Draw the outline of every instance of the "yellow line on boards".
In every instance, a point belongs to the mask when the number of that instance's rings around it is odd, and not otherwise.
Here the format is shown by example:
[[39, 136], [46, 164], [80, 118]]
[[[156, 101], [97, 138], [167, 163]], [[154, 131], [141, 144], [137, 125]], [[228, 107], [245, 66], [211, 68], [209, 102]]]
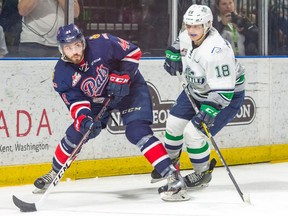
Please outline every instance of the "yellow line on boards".
[[[131, 157], [115, 158], [93, 160], [89, 160], [75, 161], [65, 174], [63, 180], [68, 178], [74, 180], [79, 179], [112, 176], [138, 174], [149, 173], [152, 171], [152, 167], [143, 156], [135, 156]], [[235, 148], [220, 149], [221, 152], [226, 162], [229, 166], [267, 162], [275, 163], [278, 162], [288, 162], [288, 144], [276, 144], [272, 145], [258, 146]], [[12, 186], [28, 184], [33, 184], [34, 180], [42, 175], [47, 173], [51, 168], [51, 163], [46, 163], [44, 164], [31, 164], [12, 166], [0, 166], [0, 186]], [[181, 169], [192, 169], [187, 153], [183, 152], [181, 156]], [[223, 166], [215, 150], [212, 150], [211, 154], [211, 158], [215, 158], [217, 162], [217, 166]]]

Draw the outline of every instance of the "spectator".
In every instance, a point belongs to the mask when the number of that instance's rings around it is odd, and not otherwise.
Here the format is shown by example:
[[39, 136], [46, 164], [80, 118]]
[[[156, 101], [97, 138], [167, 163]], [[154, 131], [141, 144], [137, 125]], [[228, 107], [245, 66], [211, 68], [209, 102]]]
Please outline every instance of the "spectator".
[[4, 32], [2, 27], [0, 25], [0, 57], [4, 57], [8, 52], [6, 44]]
[[[65, 0], [19, 0], [18, 8], [20, 16], [23, 16], [22, 25], [22, 30], [20, 38], [19, 53], [20, 57], [58, 57], [59, 55], [58, 47], [56, 37], [58, 28], [64, 24], [64, 14]], [[74, 17], [77, 18], [80, 12], [78, 0], [74, 0]]]
[[215, 15], [213, 21], [213, 25], [226, 40], [230, 42], [233, 48], [235, 55], [241, 55], [239, 56], [248, 55], [258, 55], [258, 28], [247, 18], [236, 13], [235, 10], [235, 5], [233, 0], [215, 0]]
[[0, 16], [0, 24], [2, 27], [4, 31], [7, 48], [9, 53], [5, 56], [18, 56], [18, 48], [20, 39], [21, 27], [21, 18], [22, 18], [18, 12], [18, 7], [17, 9], [18, 4], [18, 0], [3, 0], [2, 3], [2, 10]]
[[281, 3], [279, 0], [276, 0], [269, 2], [268, 19], [268, 24], [269, 28], [268, 33], [269, 55], [287, 55], [288, 53], [287, 46], [288, 48], [288, 6], [288, 1], [285, 1], [281, 0]]
[[[168, 33], [169, 25], [169, 14], [167, 13], [168, 9], [168, 5], [166, 1], [159, 1], [153, 0], [155, 1], [149, 1], [144, 4], [143, 2], [143, 21], [140, 30], [141, 31], [140, 35], [139, 46], [143, 47], [143, 52], [145, 56], [158, 55], [162, 55], [167, 45], [168, 41], [169, 31]], [[161, 26], [161, 28], [158, 27]]]

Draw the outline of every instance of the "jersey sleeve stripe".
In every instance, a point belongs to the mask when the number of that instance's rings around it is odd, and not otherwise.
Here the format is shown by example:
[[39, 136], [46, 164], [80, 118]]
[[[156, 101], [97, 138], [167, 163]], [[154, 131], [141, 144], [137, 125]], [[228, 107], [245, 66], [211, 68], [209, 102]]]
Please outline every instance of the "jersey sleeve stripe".
[[136, 63], [139, 63], [140, 57], [141, 59], [142, 54], [141, 50], [138, 48], [134, 50], [127, 55], [121, 60], [124, 61], [128, 61]]

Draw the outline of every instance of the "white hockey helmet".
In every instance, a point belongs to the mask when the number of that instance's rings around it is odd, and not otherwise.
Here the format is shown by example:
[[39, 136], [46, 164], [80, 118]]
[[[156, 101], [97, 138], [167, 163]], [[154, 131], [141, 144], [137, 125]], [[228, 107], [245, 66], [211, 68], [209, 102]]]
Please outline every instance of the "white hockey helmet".
[[211, 10], [208, 6], [202, 5], [200, 5], [192, 4], [185, 13], [183, 17], [183, 22], [187, 25], [200, 25], [202, 24], [204, 28], [204, 34], [206, 34], [210, 29], [212, 27], [213, 17]]

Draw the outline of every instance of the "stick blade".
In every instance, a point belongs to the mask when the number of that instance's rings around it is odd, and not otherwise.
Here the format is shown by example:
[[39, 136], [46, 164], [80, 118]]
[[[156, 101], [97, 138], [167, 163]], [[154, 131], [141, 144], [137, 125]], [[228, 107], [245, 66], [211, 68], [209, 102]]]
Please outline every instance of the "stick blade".
[[14, 203], [20, 210], [20, 211], [25, 212], [32, 212], [37, 211], [35, 203], [28, 203], [23, 201], [19, 199], [18, 199], [14, 194], [12, 198]]
[[251, 201], [250, 196], [249, 194], [244, 194], [243, 196], [243, 200], [245, 204], [247, 204], [252, 205]]

